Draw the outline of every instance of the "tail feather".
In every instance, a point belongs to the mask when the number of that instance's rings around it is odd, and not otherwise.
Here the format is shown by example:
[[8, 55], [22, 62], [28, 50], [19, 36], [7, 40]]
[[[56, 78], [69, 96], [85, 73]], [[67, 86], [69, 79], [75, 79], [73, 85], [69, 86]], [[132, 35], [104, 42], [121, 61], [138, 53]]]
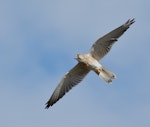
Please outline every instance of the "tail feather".
[[102, 66], [102, 71], [98, 74], [99, 76], [100, 77], [105, 81], [110, 84], [112, 83], [112, 79], [115, 79], [116, 77], [116, 75], [107, 69], [103, 67]]

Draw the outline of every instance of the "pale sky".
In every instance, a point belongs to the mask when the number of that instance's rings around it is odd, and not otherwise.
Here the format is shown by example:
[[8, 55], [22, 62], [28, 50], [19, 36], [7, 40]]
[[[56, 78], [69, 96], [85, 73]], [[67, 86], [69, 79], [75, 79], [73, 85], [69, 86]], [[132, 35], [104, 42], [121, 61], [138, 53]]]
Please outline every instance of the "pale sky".
[[[150, 126], [150, 78], [150, 60], [149, 56], [150, 52], [149, 32], [150, 26], [150, 0], [128, 0], [124, 1], [118, 0], [57, 0], [1, 0], [0, 3], [0, 95], [1, 99], [0, 118], [0, 127], [55, 127], [111, 127], [146, 127]], [[73, 57], [78, 53], [87, 53], [95, 41], [100, 37], [123, 24], [130, 18], [135, 18], [135, 22], [119, 40], [113, 47], [109, 53], [100, 63], [117, 75], [117, 79], [113, 81], [112, 85], [109, 85], [99, 78], [96, 74], [92, 72], [78, 85], [74, 88], [52, 107], [47, 110], [45, 109], [45, 104], [64, 74], [72, 68], [77, 62]]]

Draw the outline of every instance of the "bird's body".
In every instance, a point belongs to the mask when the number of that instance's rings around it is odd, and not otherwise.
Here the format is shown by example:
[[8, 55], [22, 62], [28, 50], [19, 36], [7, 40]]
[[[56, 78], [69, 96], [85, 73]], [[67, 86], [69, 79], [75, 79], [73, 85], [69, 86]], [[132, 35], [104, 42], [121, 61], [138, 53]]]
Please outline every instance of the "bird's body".
[[75, 58], [78, 62], [81, 62], [86, 64], [86, 66], [90, 69], [88, 70], [93, 70], [94, 71], [100, 68], [101, 67], [102, 67], [99, 62], [95, 59], [89, 54], [77, 54]]
[[102, 66], [98, 61], [98, 59], [97, 61], [94, 57], [93, 58], [91, 54], [77, 54], [75, 58], [76, 58], [77, 61], [85, 64], [89, 70], [92, 70], [97, 74], [105, 81], [108, 83], [111, 83], [113, 78], [114, 79], [116, 78], [115, 74], [111, 72], [107, 69]]
[[93, 45], [89, 53], [85, 54], [77, 54], [75, 57], [75, 58], [78, 62], [78, 64], [68, 72], [64, 75], [62, 79], [56, 88], [48, 102], [46, 104], [46, 108], [48, 108], [58, 101], [58, 100], [64, 96], [66, 92], [67, 92], [73, 87], [79, 83], [90, 71], [93, 71], [100, 77], [105, 81], [108, 83], [111, 83], [113, 79], [117, 78], [116, 77], [115, 74], [110, 71], [101, 65], [99, 62], [110, 50], [112, 46], [118, 39], [130, 26], [132, 24], [135, 22], [133, 18], [132, 20], [129, 20], [125, 23], [119, 27], [105, 35], [97, 40]]

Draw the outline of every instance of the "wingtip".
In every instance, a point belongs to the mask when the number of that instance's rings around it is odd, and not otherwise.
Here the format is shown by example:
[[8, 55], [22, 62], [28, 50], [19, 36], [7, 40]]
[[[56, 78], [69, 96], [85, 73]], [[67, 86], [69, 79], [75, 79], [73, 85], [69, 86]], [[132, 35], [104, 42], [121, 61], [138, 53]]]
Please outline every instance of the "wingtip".
[[131, 19], [130, 18], [130, 22], [132, 25], [135, 21], [135, 18]]
[[135, 18], [127, 20], [125, 24], [123, 25], [129, 27], [131, 25], [135, 22]]
[[45, 109], [48, 109], [49, 107], [50, 106], [46, 106]]
[[44, 105], [46, 105], [45, 108], [46, 109], [48, 109], [51, 105], [50, 106], [48, 102]]

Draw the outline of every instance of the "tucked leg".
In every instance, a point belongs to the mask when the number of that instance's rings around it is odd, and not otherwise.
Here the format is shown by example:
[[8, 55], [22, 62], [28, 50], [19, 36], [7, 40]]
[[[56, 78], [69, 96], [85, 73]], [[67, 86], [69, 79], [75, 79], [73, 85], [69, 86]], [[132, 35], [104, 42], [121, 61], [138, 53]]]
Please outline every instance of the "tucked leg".
[[98, 70], [98, 74], [102, 72], [103, 68], [101, 67], [99, 68], [98, 68], [97, 72]]

